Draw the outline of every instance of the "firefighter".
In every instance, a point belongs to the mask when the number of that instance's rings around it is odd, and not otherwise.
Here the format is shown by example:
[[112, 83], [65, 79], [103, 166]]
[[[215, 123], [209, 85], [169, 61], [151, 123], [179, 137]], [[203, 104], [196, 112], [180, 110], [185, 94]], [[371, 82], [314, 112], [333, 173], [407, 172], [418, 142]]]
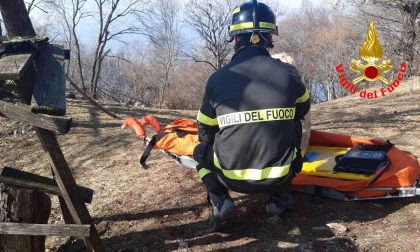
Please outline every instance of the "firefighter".
[[273, 47], [272, 36], [278, 34], [275, 16], [271, 8], [255, 0], [242, 3], [232, 12], [232, 23], [228, 29], [234, 43], [235, 52], [230, 63], [214, 73], [207, 82], [204, 98], [197, 117], [200, 143], [194, 150], [194, 159], [198, 162], [197, 171], [207, 190], [210, 202], [213, 207], [213, 216], [209, 227], [214, 231], [219, 229], [222, 223], [230, 218], [235, 208], [234, 203], [229, 194], [229, 190], [247, 194], [258, 193], [269, 194], [269, 199], [266, 208], [268, 215], [279, 215], [293, 205], [293, 199], [290, 195], [291, 181], [297, 172], [301, 171], [302, 163], [300, 144], [302, 133], [302, 127], [300, 121], [310, 109], [310, 97], [297, 71], [293, 66], [272, 58], [267, 49]]

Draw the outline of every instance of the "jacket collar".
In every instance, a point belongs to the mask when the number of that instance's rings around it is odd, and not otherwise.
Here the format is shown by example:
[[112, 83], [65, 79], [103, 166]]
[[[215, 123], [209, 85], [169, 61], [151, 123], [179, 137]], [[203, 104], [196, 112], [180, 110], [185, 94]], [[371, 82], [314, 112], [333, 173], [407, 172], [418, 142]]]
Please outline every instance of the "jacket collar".
[[263, 55], [270, 56], [270, 54], [268, 51], [268, 50], [261, 46], [248, 46], [240, 49], [234, 54], [231, 60], [232, 63], [243, 61], [243, 60], [251, 58], [255, 56]]

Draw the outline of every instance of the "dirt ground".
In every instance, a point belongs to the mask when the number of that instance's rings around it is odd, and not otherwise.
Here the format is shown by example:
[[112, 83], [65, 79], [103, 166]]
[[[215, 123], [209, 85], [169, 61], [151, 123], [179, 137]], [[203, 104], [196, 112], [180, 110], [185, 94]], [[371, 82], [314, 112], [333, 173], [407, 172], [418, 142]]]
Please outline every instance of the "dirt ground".
[[[150, 169], [144, 171], [139, 164], [139, 157], [145, 147], [130, 129], [121, 129], [121, 122], [113, 119], [81, 100], [68, 100], [68, 113], [73, 119], [73, 129], [67, 134], [58, 138], [78, 184], [95, 189], [94, 200], [88, 207], [93, 219], [110, 220], [110, 229], [101, 237], [108, 251], [289, 251], [420, 251], [420, 197], [406, 199], [358, 202], [341, 202], [299, 193], [293, 193], [296, 200], [296, 210], [287, 213], [280, 219], [267, 219], [264, 208], [266, 199], [265, 195], [251, 195], [233, 194], [240, 212], [232, 224], [222, 232], [212, 233], [207, 230], [210, 213], [204, 189], [194, 170], [182, 168], [164, 155], [155, 150], [149, 160]], [[420, 156], [420, 78], [416, 77], [404, 83], [390, 95], [376, 100], [365, 100], [353, 96], [313, 106], [313, 129], [365, 137], [389, 139], [399, 148]], [[46, 156], [41, 152], [41, 147], [30, 127], [0, 118], [0, 167], [7, 166], [14, 167], [42, 175], [51, 176]], [[163, 124], [181, 116], [194, 118], [196, 112], [132, 108], [118, 104], [106, 104], [108, 108], [122, 117], [134, 116], [138, 117], [148, 114], [156, 115]], [[50, 223], [63, 223], [57, 197], [53, 197], [53, 210]], [[50, 251], [55, 251], [65, 238], [48, 238], [47, 245]], [[328, 223], [338, 223], [342, 230], [327, 228]]]

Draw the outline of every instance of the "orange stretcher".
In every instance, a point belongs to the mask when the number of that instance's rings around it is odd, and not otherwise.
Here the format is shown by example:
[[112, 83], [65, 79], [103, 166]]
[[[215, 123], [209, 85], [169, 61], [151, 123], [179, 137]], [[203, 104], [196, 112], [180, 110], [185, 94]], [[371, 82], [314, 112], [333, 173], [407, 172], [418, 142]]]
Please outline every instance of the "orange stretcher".
[[[304, 164], [303, 171], [296, 176], [292, 182], [295, 190], [308, 193], [346, 201], [353, 200], [378, 199], [389, 198], [415, 197], [420, 195], [420, 165], [416, 157], [393, 146], [389, 150], [386, 155], [390, 161], [389, 165], [368, 176], [359, 174], [343, 173], [336, 173], [331, 170], [325, 170], [321, 167], [329, 160], [317, 162], [314, 169], [314, 164]], [[308, 151], [315, 147], [319, 150], [321, 148], [337, 149], [337, 154], [343, 154], [347, 150], [353, 147], [361, 145], [389, 145], [388, 142], [381, 140], [356, 138], [351, 136], [343, 135], [313, 130], [312, 129]], [[197, 164], [191, 157], [193, 148], [189, 148], [188, 154], [184, 151], [176, 153], [177, 148], [173, 147], [174, 140], [170, 139], [171, 143], [167, 149], [159, 148], [159, 144], [155, 148], [160, 150], [172, 158], [184, 167], [195, 169]], [[143, 118], [138, 121], [134, 118], [129, 118], [123, 122], [123, 127], [132, 127], [138, 136], [148, 142], [152, 139], [145, 135], [143, 127], [150, 121], [156, 132], [161, 129], [154, 117], [148, 116], [145, 121]], [[193, 133], [197, 132], [188, 125], [187, 130]], [[186, 123], [179, 119], [174, 122]], [[195, 134], [193, 140], [198, 141]]]
[[[309, 176], [304, 174], [300, 174], [293, 179], [293, 184], [297, 190], [312, 193], [316, 192], [324, 196], [345, 200], [352, 200], [384, 198], [403, 197], [412, 197], [420, 195], [419, 183], [420, 167], [418, 160], [414, 156], [395, 147], [393, 147], [388, 151], [387, 155], [390, 160], [390, 165], [384, 170], [380, 170], [368, 180], [349, 180], [315, 176]], [[313, 130], [311, 130], [310, 145], [314, 146], [337, 147], [352, 147], [360, 145], [384, 145], [388, 143], [382, 140], [368, 139], [362, 139], [349, 136]]]

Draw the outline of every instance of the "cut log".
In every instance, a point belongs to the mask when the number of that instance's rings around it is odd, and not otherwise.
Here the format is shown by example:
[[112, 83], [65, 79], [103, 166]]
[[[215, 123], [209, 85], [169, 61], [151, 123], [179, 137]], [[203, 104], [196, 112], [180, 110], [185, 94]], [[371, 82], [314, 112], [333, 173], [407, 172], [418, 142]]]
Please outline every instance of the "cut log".
[[[5, 222], [20, 222], [42, 224], [47, 224], [49, 216], [51, 212], [51, 199], [43, 192], [6, 186], [0, 183], [0, 221]], [[45, 251], [45, 236], [39, 236], [35, 237], [31, 236], [1, 235], [0, 238], [0, 251], [17, 251], [21, 252], [32, 251]]]

